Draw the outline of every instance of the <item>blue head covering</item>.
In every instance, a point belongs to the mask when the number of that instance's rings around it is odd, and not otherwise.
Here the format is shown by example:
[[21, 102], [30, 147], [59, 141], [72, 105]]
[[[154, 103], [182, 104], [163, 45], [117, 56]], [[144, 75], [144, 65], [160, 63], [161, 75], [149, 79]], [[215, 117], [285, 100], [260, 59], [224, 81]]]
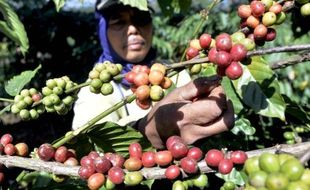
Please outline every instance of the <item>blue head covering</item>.
[[[98, 63], [101, 63], [105, 61], [109, 61], [113, 63], [120, 63], [123, 67], [123, 69], [121, 73], [124, 74], [132, 70], [133, 64], [122, 59], [113, 49], [109, 41], [107, 36], [108, 20], [105, 15], [103, 15], [98, 12], [96, 12], [96, 17], [98, 18], [99, 22], [98, 29], [98, 33], [101, 46], [103, 50], [98, 60]], [[156, 53], [155, 51], [152, 47], [149, 52], [145, 58], [141, 63], [142, 64], [150, 66], [152, 61], [154, 60]], [[126, 86], [130, 86], [130, 84], [124, 78], [121, 83]]]

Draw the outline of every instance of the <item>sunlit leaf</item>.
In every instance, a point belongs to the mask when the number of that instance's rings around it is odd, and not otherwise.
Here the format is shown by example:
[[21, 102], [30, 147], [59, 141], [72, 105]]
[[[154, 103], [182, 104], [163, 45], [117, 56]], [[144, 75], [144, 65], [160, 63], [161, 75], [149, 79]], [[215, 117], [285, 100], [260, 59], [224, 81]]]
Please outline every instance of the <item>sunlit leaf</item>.
[[65, 1], [67, 0], [53, 0], [53, 1], [55, 4], [57, 12], [59, 12], [59, 10], [65, 5]]
[[28, 51], [29, 45], [28, 37], [23, 24], [19, 19], [18, 16], [5, 0], [1, 0], [0, 3], [0, 10], [2, 14], [4, 21], [0, 20], [0, 31], [2, 32], [8, 37], [20, 46], [21, 51], [24, 56], [27, 51]]
[[246, 179], [246, 175], [241, 171], [237, 171], [234, 167], [233, 169], [230, 173], [225, 175], [218, 173], [214, 174], [218, 177], [221, 178], [225, 181], [230, 181], [236, 184], [237, 185], [241, 186], [245, 185]]
[[147, 0], [120, 0], [120, 2], [121, 2], [125, 5], [130, 5], [131, 7], [135, 7], [143, 11], [148, 11]]
[[5, 89], [8, 94], [12, 96], [16, 96], [23, 88], [26, 84], [28, 84], [31, 80], [36, 74], [41, 67], [41, 65], [39, 65], [36, 69], [32, 71], [30, 70], [22, 72], [20, 75], [15, 76], [11, 79], [9, 80], [5, 86]]
[[252, 135], [254, 134], [256, 130], [255, 129], [251, 124], [249, 120], [245, 118], [240, 118], [236, 120], [235, 123], [234, 127], [230, 131], [236, 135], [240, 132], [244, 133], [246, 135]]
[[269, 117], [275, 117], [285, 120], [285, 113], [284, 115], [286, 105], [280, 93], [279, 84], [277, 78], [275, 74], [269, 67], [261, 57], [253, 57], [251, 64], [243, 67], [243, 75], [237, 80], [233, 81], [234, 87], [244, 103], [253, 109], [257, 113]]
[[145, 180], [141, 182], [141, 185], [145, 185], [151, 190], [152, 188], [153, 182], [154, 184], [155, 179], [148, 179], [150, 180]]
[[243, 110], [243, 105], [240, 99], [240, 98], [236, 92], [233, 85], [232, 86], [231, 80], [230, 80], [226, 77], [224, 77], [221, 83], [225, 91], [225, 93], [229, 100], [231, 100], [233, 104], [235, 114], [239, 114], [240, 111]]

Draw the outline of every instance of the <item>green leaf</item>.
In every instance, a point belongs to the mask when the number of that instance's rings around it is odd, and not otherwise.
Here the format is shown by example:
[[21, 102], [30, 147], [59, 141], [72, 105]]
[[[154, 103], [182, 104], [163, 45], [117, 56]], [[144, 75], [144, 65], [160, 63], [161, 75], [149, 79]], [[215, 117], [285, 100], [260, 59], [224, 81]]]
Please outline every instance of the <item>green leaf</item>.
[[237, 80], [233, 81], [233, 85], [244, 103], [253, 109], [257, 113], [269, 117], [275, 117], [285, 120], [285, 113], [284, 115], [286, 105], [280, 93], [279, 83], [275, 74], [261, 57], [252, 57], [252, 63], [246, 66], [243, 65], [243, 75]]
[[65, 1], [67, 0], [53, 0], [54, 3], [56, 7], [57, 12], [59, 12], [61, 8], [65, 5]]
[[225, 175], [218, 173], [214, 174], [218, 177], [222, 179], [226, 182], [226, 181], [230, 181], [236, 184], [237, 185], [241, 186], [245, 185], [246, 179], [246, 175], [245, 177], [244, 172], [240, 171], [237, 171], [234, 167], [233, 169], [230, 173]]
[[29, 48], [29, 43], [26, 31], [25, 30], [24, 26], [20, 20], [19, 20], [18, 16], [5, 0], [1, 0], [0, 3], [0, 10], [4, 19], [4, 21], [0, 21], [0, 31], [20, 46], [22, 54], [25, 55]]
[[147, 0], [120, 0], [120, 2], [121, 2], [125, 5], [129, 5], [129, 6], [138, 8], [138, 9], [143, 11], [147, 11], [149, 10], [147, 4]]
[[182, 13], [186, 13], [189, 9], [191, 5], [192, 0], [158, 0], [158, 3], [161, 9], [164, 14], [170, 16], [175, 13], [177, 14]]
[[150, 180], [145, 180], [141, 182], [141, 185], [145, 185], [151, 190], [153, 184], [155, 180], [156, 179], [148, 179]]
[[240, 132], [244, 133], [246, 135], [253, 135], [256, 131], [254, 127], [252, 126], [251, 125], [250, 121], [248, 119], [244, 118], [240, 118], [236, 120], [235, 123], [234, 127], [231, 130], [232, 133], [236, 135]]
[[150, 143], [146, 140], [140, 132], [128, 126], [120, 126], [112, 122], [105, 122], [107, 123], [98, 124], [93, 127], [84, 133], [78, 136], [79, 147], [76, 147], [77, 151], [83, 151], [85, 152], [96, 149], [102, 152], [116, 152], [121, 154], [126, 157], [128, 154], [128, 147], [131, 143], [136, 142], [140, 143], [144, 151], [152, 148]]
[[0, 116], [4, 113], [8, 111], [10, 111], [12, 104], [11, 104], [7, 106], [0, 111]]
[[304, 108], [300, 105], [299, 105], [295, 102], [291, 100], [288, 96], [283, 95], [284, 99], [287, 104], [286, 110], [286, 114], [291, 115], [289, 116], [294, 117], [297, 122], [301, 123], [310, 124], [310, 113], [306, 112]]
[[243, 105], [240, 99], [240, 98], [236, 92], [236, 91], [233, 86], [230, 80], [226, 77], [224, 77], [221, 83], [224, 89], [225, 93], [229, 100], [231, 100], [233, 104], [235, 114], [239, 114], [242, 109], [243, 111]]
[[23, 88], [26, 84], [28, 84], [35, 75], [37, 72], [41, 67], [41, 65], [39, 65], [36, 69], [32, 71], [30, 70], [22, 72], [20, 75], [15, 76], [11, 79], [9, 80], [5, 86], [5, 90], [8, 94], [12, 96], [16, 96]]

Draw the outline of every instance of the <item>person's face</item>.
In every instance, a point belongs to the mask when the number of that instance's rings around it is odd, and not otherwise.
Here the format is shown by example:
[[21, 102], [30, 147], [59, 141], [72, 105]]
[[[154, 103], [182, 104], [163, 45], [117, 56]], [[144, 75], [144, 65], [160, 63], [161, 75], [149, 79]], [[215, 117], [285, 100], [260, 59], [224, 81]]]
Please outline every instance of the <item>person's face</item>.
[[115, 15], [111, 16], [108, 22], [107, 36], [110, 43], [115, 52], [123, 59], [129, 62], [138, 63], [142, 61], [150, 50], [152, 42], [152, 26], [151, 19], [149, 13], [144, 12], [129, 8], [119, 11]]

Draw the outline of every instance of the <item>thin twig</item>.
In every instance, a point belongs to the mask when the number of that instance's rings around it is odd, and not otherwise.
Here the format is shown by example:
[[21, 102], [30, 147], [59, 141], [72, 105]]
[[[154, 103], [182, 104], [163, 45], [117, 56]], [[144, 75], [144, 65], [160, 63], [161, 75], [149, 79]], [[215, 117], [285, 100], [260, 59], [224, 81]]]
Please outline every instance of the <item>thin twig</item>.
[[266, 49], [262, 49], [254, 51], [251, 51], [247, 53], [247, 57], [249, 57], [257, 55], [263, 55], [275, 53], [289, 52], [293, 52], [306, 50], [310, 50], [310, 44], [304, 44], [302, 45], [294, 45], [278, 47], [270, 48]]
[[306, 53], [304, 54], [295, 56], [291, 58], [285, 60], [279, 61], [277, 61], [271, 64], [271, 69], [273, 69], [273, 70], [287, 67], [293, 65], [303, 62], [310, 61], [310, 53]]
[[[63, 164], [55, 162], [46, 162], [38, 159], [18, 157], [19, 156], [0, 156], [0, 162], [8, 167], [17, 167], [32, 170], [40, 171], [44, 171], [52, 173], [59, 175], [63, 175], [75, 177], [79, 177], [78, 172], [79, 166], [71, 167], [73, 166], [66, 166]], [[310, 146], [310, 142], [301, 143], [292, 145], [277, 145], [273, 147], [268, 148], [249, 151], [247, 153], [248, 157], [251, 157], [259, 155], [265, 152], [275, 153], [280, 150], [284, 152], [288, 152], [294, 155], [299, 158], [302, 158], [305, 153], [309, 152]], [[165, 178], [165, 169], [158, 167], [154, 167], [152, 168], [144, 168], [140, 170], [143, 176], [147, 179], [161, 179]], [[215, 171], [207, 166], [204, 160], [203, 160], [198, 163], [199, 170], [204, 173], [211, 173]], [[184, 178], [187, 175], [183, 175]]]

